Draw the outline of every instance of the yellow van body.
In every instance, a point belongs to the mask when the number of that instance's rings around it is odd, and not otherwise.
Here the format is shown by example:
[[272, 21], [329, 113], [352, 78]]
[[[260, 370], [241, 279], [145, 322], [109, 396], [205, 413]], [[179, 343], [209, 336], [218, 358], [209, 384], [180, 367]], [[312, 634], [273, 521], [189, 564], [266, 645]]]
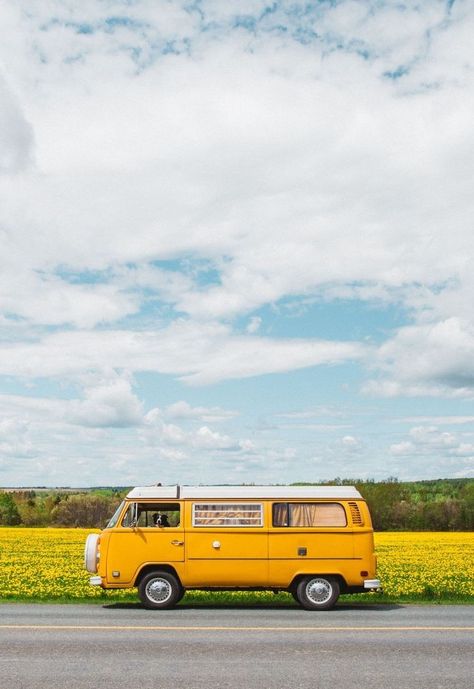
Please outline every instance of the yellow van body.
[[100, 535], [90, 535], [86, 541], [85, 558], [86, 569], [95, 574], [89, 581], [106, 589], [138, 587], [141, 600], [146, 607], [157, 609], [171, 607], [183, 596], [186, 589], [261, 589], [290, 591], [303, 607], [313, 610], [333, 607], [340, 593], [361, 592], [379, 588], [381, 583], [376, 579], [376, 564], [372, 524], [366, 502], [355, 488], [347, 486], [295, 487], [274, 486], [202, 487], [157, 486], [132, 489]]

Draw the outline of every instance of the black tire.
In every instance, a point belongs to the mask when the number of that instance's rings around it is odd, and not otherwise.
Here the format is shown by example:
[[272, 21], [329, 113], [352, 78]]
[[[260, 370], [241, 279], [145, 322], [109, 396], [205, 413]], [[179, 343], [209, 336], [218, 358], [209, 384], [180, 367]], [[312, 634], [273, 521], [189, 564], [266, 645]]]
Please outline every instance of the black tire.
[[172, 574], [162, 571], [154, 571], [144, 576], [138, 587], [139, 596], [142, 603], [147, 609], [168, 609], [173, 607], [179, 601], [183, 594], [183, 589], [177, 578]]
[[338, 599], [340, 592], [340, 588], [339, 583], [335, 577], [313, 575], [304, 578], [297, 584], [296, 595], [298, 601], [302, 607], [308, 610], [328, 610], [333, 608]]

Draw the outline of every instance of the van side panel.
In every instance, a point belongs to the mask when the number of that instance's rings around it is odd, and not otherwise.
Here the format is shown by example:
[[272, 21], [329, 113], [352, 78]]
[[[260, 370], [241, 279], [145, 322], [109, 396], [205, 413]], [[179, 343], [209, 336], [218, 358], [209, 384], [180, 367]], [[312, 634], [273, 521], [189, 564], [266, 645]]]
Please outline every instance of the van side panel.
[[[120, 519], [115, 527], [103, 531], [101, 537], [101, 554], [99, 571], [107, 583], [107, 588], [116, 588], [133, 586], [137, 575], [144, 566], [156, 564], [160, 565], [168, 564], [178, 571], [182, 571], [185, 557], [184, 538], [184, 529], [183, 525], [167, 528], [145, 527], [123, 527]], [[126, 504], [121, 517], [125, 514], [128, 504]]]
[[269, 534], [269, 586], [288, 587], [296, 575], [302, 573], [327, 573], [332, 574], [346, 572], [354, 560], [354, 543], [352, 529], [338, 529], [330, 532], [320, 529], [296, 529], [287, 528], [272, 530]]
[[354, 507], [355, 502], [342, 500], [340, 504], [344, 507], [347, 523], [345, 527], [291, 527], [276, 528], [271, 525], [272, 514], [269, 514], [269, 585], [276, 587], [288, 587], [297, 576], [308, 574], [317, 574], [338, 575], [350, 586], [362, 586], [364, 577], [360, 572], [369, 571], [370, 576], [374, 576], [373, 538], [370, 517], [365, 502], [361, 501]]
[[361, 578], [372, 579], [376, 577], [376, 566], [377, 564], [375, 552], [373, 531], [366, 529], [354, 529], [354, 548], [360, 559], [360, 567], [361, 571], [367, 571], [369, 574]]
[[171, 565], [184, 561], [184, 546], [173, 546], [173, 541], [183, 541], [183, 531], [178, 529], [155, 530], [151, 529], [128, 529], [114, 530], [110, 533], [107, 557], [106, 576], [109, 583], [121, 582], [126, 583], [133, 581], [136, 574], [143, 565], [156, 563], [163, 564], [169, 563]]
[[188, 502], [185, 509], [186, 539], [186, 561], [183, 585], [190, 587], [258, 587], [268, 585], [268, 535], [265, 527], [227, 527], [223, 528], [213, 527], [194, 527], [192, 521], [192, 502]]

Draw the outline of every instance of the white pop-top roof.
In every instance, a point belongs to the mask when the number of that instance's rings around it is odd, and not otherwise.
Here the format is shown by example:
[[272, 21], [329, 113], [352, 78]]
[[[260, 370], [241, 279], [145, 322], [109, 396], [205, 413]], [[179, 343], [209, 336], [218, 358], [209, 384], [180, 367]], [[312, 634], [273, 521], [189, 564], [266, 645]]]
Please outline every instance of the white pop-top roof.
[[127, 499], [160, 499], [171, 498], [210, 499], [214, 500], [223, 499], [242, 499], [246, 498], [257, 499], [275, 498], [282, 499], [292, 499], [327, 498], [341, 499], [346, 498], [361, 499], [361, 494], [354, 486], [332, 486], [326, 485], [324, 486], [155, 486], [137, 487], [128, 492]]

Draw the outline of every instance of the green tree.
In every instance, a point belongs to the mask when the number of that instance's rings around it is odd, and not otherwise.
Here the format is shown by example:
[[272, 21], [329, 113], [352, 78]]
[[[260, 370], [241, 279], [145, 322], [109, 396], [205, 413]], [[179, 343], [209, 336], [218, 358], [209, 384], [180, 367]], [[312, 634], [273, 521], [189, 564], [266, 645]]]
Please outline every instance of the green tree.
[[72, 495], [61, 501], [52, 511], [51, 515], [54, 523], [61, 526], [84, 527], [103, 527], [107, 521], [111, 516], [120, 502], [120, 499], [108, 497], [101, 495]]
[[463, 517], [463, 528], [467, 530], [474, 530], [474, 481], [464, 485], [460, 492], [461, 506]]
[[406, 488], [395, 480], [391, 478], [386, 481], [379, 483], [366, 483], [357, 486], [367, 501], [372, 517], [374, 528], [377, 530], [401, 529], [402, 525], [399, 520], [402, 515], [399, 508], [401, 502], [409, 498]]
[[10, 493], [2, 492], [0, 494], [0, 524], [8, 526], [14, 526], [21, 523], [21, 518], [14, 500]]

